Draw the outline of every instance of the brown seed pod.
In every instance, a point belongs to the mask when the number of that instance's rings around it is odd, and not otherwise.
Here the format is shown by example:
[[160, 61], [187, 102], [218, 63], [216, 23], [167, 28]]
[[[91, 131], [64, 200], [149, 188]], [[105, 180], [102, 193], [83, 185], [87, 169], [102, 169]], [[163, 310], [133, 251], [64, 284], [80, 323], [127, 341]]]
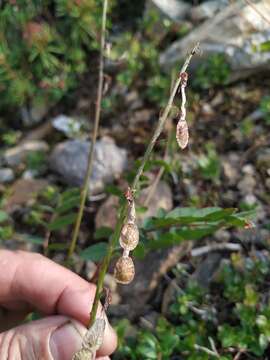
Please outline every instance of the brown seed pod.
[[115, 266], [114, 272], [114, 276], [117, 282], [123, 284], [128, 284], [133, 280], [135, 273], [135, 269], [134, 264], [131, 258], [129, 257], [125, 257], [121, 256], [118, 260]]
[[139, 240], [139, 231], [137, 225], [133, 223], [126, 223], [123, 227], [121, 232], [119, 241], [120, 245], [123, 249], [131, 251], [135, 249], [138, 244]]
[[176, 138], [179, 145], [183, 150], [188, 144], [189, 138], [189, 133], [188, 126], [186, 120], [179, 119], [176, 130]]
[[94, 360], [96, 357], [96, 352], [91, 351], [91, 350], [86, 348], [82, 348], [73, 355], [72, 360]]

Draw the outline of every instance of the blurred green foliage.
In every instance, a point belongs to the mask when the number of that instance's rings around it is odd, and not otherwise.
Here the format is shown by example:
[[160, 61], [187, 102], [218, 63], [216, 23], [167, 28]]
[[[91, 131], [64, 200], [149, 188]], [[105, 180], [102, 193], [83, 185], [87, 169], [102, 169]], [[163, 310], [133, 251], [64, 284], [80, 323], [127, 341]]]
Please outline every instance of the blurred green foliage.
[[136, 333], [133, 327], [132, 332], [133, 336], [129, 335], [130, 324], [126, 321], [121, 321], [116, 327], [120, 338], [119, 343], [119, 350], [115, 359], [142, 359], [151, 360], [180, 358], [188, 360], [204, 360], [213, 359], [232, 360], [240, 352], [243, 358], [261, 359], [267, 357], [266, 353], [270, 340], [270, 304], [269, 299], [264, 290], [270, 274], [270, 262], [267, 254], [255, 254], [247, 258], [235, 252], [228, 261], [222, 263], [213, 283], [209, 289], [203, 289], [188, 276], [183, 282], [183, 274], [179, 280], [183, 285], [177, 286], [176, 295], [172, 302], [169, 313], [165, 318], [161, 316], [152, 332], [140, 328]]
[[263, 113], [266, 124], [270, 125], [270, 96], [264, 96], [260, 103], [260, 109]]
[[200, 89], [208, 89], [211, 87], [219, 85], [224, 85], [227, 83], [230, 73], [230, 67], [226, 60], [225, 56], [222, 54], [213, 54], [203, 61], [196, 71], [193, 82], [194, 86]]
[[97, 49], [98, 45], [96, 41], [100, 27], [101, 15], [101, 0], [48, 0], [44, 1], [36, 0], [23, 0], [13, 1], [5, 1], [0, 10], [0, 109], [31, 103], [37, 104], [44, 103], [53, 103], [61, 98], [66, 92], [77, 84], [78, 75], [86, 70], [87, 56], [90, 50]]

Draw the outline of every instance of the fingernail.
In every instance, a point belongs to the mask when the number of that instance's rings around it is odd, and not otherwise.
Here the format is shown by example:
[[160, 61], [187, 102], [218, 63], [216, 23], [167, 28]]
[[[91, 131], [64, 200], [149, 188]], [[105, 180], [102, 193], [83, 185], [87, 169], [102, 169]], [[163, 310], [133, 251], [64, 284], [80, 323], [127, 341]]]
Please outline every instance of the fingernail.
[[54, 360], [70, 360], [73, 354], [80, 349], [82, 342], [82, 337], [80, 333], [73, 323], [67, 323], [54, 331], [50, 339], [50, 348], [51, 354]]

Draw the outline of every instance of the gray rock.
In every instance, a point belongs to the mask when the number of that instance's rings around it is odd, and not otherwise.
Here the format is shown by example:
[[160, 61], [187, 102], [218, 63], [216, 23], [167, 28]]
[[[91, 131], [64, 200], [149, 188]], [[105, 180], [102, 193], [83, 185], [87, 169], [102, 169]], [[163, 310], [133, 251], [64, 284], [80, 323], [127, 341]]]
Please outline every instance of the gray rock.
[[256, 204], [258, 201], [255, 195], [253, 194], [248, 194], [244, 197], [243, 201], [244, 199], [245, 204], [249, 205], [247, 206], [252, 206]]
[[[80, 186], [83, 184], [87, 166], [88, 157], [90, 142], [78, 140], [69, 140], [57, 145], [51, 154], [49, 164], [51, 169], [60, 175], [63, 182], [73, 186]], [[121, 174], [126, 167], [127, 163], [127, 155], [126, 151], [117, 147], [112, 139], [105, 137], [96, 143], [94, 158], [93, 170], [89, 185], [91, 189], [91, 194], [95, 194], [103, 190], [105, 185], [111, 182]]]
[[236, 184], [239, 180], [240, 176], [239, 167], [239, 157], [236, 153], [232, 152], [222, 159], [222, 162], [223, 172], [226, 179], [227, 182], [228, 180], [229, 185], [236, 185]]
[[205, 288], [209, 287], [210, 284], [215, 274], [218, 270], [220, 266], [222, 255], [219, 253], [214, 252], [212, 253], [207, 254], [206, 258], [199, 264], [198, 265], [192, 277], [203, 287]]
[[0, 171], [0, 183], [6, 183], [10, 182], [14, 180], [14, 173], [12, 169], [8, 168], [1, 168]]
[[185, 18], [191, 7], [190, 4], [183, 2], [185, 1], [177, 0], [151, 0], [151, 1], [161, 12], [172, 20], [177, 22]]
[[70, 138], [74, 138], [79, 135], [81, 130], [82, 124], [80, 120], [79, 120], [62, 114], [57, 116], [52, 120], [52, 124], [54, 128], [63, 133], [68, 137]]
[[218, 229], [214, 235], [215, 239], [220, 242], [228, 242], [230, 240], [231, 236], [230, 232], [226, 230], [223, 229], [219, 229], [219, 231]]
[[25, 161], [28, 154], [32, 152], [42, 151], [46, 152], [49, 148], [47, 143], [43, 141], [29, 141], [19, 145], [11, 148], [5, 151], [4, 156], [3, 154], [4, 160], [9, 166], [16, 166]]
[[247, 164], [243, 166], [242, 171], [245, 174], [252, 175], [250, 176], [255, 175], [255, 171], [254, 166], [250, 164]]
[[229, 4], [229, 0], [210, 0], [192, 8], [191, 11], [191, 18], [196, 21], [200, 21], [212, 18], [217, 12], [222, 10]]
[[241, 194], [245, 196], [245, 195], [249, 194], [253, 194], [254, 189], [256, 185], [256, 181], [254, 177], [250, 175], [245, 175], [242, 179], [238, 184], [237, 186]]
[[270, 10], [270, 3], [262, 0], [256, 3], [257, 12], [248, 4], [242, 1], [232, 3], [201, 25], [197, 27], [182, 39], [175, 42], [166, 50], [160, 55], [160, 63], [163, 68], [168, 70], [176, 63], [183, 59], [188, 51], [194, 47], [195, 43], [200, 42], [200, 46], [202, 53], [201, 57], [194, 57], [190, 69], [190, 71], [204, 60], [208, 58], [210, 54], [224, 54], [225, 57], [231, 68], [230, 81], [246, 77], [261, 70], [265, 71], [270, 68], [270, 51], [261, 51], [261, 45], [270, 40], [270, 34], [269, 25], [259, 13], [267, 14]]
[[257, 166], [259, 170], [266, 171], [269, 169], [270, 169], [270, 149], [266, 148], [268, 149], [264, 149], [258, 153], [256, 161], [256, 166]]
[[33, 105], [29, 107], [23, 106], [21, 109], [21, 113], [22, 121], [24, 126], [29, 127], [35, 125], [41, 121], [45, 116], [48, 112], [50, 107], [49, 103], [43, 102], [45, 103], [35, 104], [31, 104]]

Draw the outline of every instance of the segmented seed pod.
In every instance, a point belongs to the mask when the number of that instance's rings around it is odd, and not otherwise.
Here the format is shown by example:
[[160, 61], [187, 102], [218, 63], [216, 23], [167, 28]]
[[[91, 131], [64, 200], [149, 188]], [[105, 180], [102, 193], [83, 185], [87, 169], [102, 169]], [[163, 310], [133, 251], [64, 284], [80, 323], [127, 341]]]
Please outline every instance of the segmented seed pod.
[[94, 360], [96, 356], [95, 357], [96, 353], [86, 348], [82, 348], [73, 355], [72, 360]]
[[135, 269], [134, 264], [131, 258], [129, 257], [125, 257], [121, 256], [118, 260], [115, 266], [114, 272], [114, 276], [117, 282], [123, 284], [128, 284], [133, 280], [135, 273]]
[[189, 137], [189, 133], [188, 126], [186, 120], [181, 120], [181, 118], [178, 122], [176, 130], [176, 137], [178, 144], [182, 150], [183, 149], [186, 148], [187, 144], [188, 146]]
[[135, 249], [138, 244], [139, 240], [139, 231], [137, 225], [133, 223], [126, 223], [123, 227], [121, 232], [119, 241], [120, 245], [123, 249], [131, 251]]

